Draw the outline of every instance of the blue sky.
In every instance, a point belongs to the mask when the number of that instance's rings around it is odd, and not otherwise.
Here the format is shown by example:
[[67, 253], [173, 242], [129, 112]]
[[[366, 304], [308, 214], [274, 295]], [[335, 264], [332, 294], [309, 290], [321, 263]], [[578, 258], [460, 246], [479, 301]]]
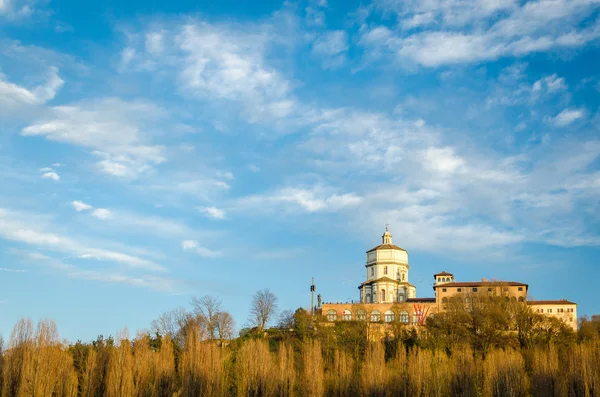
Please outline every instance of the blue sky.
[[421, 297], [432, 296], [432, 273], [451, 270], [458, 280], [499, 279], [528, 282], [533, 299], [569, 299], [579, 303], [579, 315], [599, 313], [600, 197], [600, 2], [593, 0], [453, 0], [349, 2], [317, 1], [300, 2], [100, 1], [96, 2], [0, 0], [0, 333], [7, 337], [18, 317], [54, 318], [63, 338], [89, 340], [100, 334], [115, 334], [120, 328], [143, 329], [164, 310], [188, 305], [191, 296], [217, 295], [241, 327], [245, 324], [252, 293], [268, 287], [279, 297], [282, 310], [310, 305], [309, 284], [313, 275], [325, 302], [358, 299], [357, 287], [364, 277], [365, 251], [378, 244], [387, 222], [397, 244], [410, 251], [411, 279]]

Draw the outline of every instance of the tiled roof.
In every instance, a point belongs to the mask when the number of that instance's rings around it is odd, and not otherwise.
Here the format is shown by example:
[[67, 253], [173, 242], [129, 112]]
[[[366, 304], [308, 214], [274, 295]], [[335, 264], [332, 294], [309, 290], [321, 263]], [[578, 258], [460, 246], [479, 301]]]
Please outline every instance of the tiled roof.
[[434, 274], [434, 278], [438, 276], [438, 275], [443, 276], [447, 276], [445, 275], [452, 276], [454, 275], [445, 271], [443, 271], [440, 273]]
[[523, 286], [528, 287], [528, 284], [518, 282], [510, 281], [483, 281], [479, 282], [451, 282], [432, 286], [434, 289], [442, 287], [444, 288], [451, 287], [467, 287], [490, 286]]
[[388, 249], [392, 249], [399, 250], [407, 252], [406, 250], [393, 244], [382, 244], [375, 247], [368, 251], [366, 252], [368, 253], [377, 250]]
[[535, 301], [536, 300], [526, 302], [530, 305], [553, 305], [568, 304], [572, 304], [577, 305], [576, 303], [566, 300], [539, 300]]
[[436, 298], [409, 298], [405, 301], [409, 303], [425, 302], [429, 303], [430, 302], [435, 302], [436, 300]]

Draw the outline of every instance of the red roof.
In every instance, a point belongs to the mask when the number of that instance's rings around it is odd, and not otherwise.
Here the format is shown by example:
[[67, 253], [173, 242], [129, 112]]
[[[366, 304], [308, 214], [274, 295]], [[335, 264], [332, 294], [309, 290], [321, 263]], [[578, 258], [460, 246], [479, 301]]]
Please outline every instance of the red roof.
[[562, 299], [564, 300], [546, 300], [530, 301], [526, 302], [530, 305], [551, 305], [570, 304], [577, 305], [576, 303], [566, 300]]
[[523, 286], [528, 287], [528, 284], [518, 282], [510, 281], [484, 281], [480, 282], [451, 282], [437, 285], [437, 284], [433, 286], [433, 289], [443, 287], [443, 288], [450, 287], [468, 287], [491, 286]]
[[385, 249], [392, 249], [399, 250], [407, 252], [406, 250], [393, 244], [382, 244], [375, 247], [368, 251], [367, 252], [367, 253], [378, 250]]
[[452, 276], [454, 275], [445, 271], [443, 271], [440, 273], [434, 274], [434, 278], [436, 278], [438, 275], [443, 276]]

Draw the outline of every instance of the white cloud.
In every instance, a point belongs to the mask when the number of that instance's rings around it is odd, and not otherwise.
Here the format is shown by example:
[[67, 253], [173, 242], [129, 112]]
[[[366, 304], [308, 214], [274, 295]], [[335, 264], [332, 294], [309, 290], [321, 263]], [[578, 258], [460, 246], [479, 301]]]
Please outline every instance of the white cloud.
[[0, 74], [0, 114], [7, 113], [22, 107], [29, 106], [41, 105], [53, 99], [62, 86], [64, 82], [58, 74], [58, 69], [55, 67], [50, 67], [47, 73], [47, 79], [46, 83], [30, 89], [6, 81], [2, 79], [2, 74]]
[[184, 240], [181, 244], [183, 250], [193, 252], [201, 256], [209, 258], [213, 258], [217, 257], [222, 256], [222, 252], [209, 249], [200, 245], [197, 241], [193, 240]]
[[59, 181], [60, 180], [60, 176], [55, 172], [47, 172], [42, 175], [42, 178], [46, 179], [50, 179], [55, 181]]
[[191, 240], [184, 240], [181, 245], [184, 250], [189, 250], [197, 248], [199, 244], [198, 243], [197, 241]]
[[110, 98], [68, 106], [58, 106], [50, 109], [51, 116], [46, 117], [22, 129], [22, 136], [45, 136], [47, 139], [81, 146], [93, 149], [94, 153], [105, 158], [97, 164], [100, 170], [114, 176], [134, 176], [148, 169], [151, 165], [159, 164], [165, 161], [164, 150], [162, 146], [148, 144], [156, 128], [156, 124], [165, 119], [166, 113], [163, 109], [149, 103], [141, 102], [125, 102], [119, 99]]
[[67, 276], [76, 279], [96, 281], [114, 284], [125, 284], [137, 287], [142, 287], [164, 292], [171, 292], [177, 288], [180, 283], [168, 278], [148, 275], [136, 276], [131, 276], [122, 274], [89, 270], [70, 269], [67, 273]]
[[382, 29], [378, 26], [363, 30], [360, 42], [372, 53], [384, 50], [396, 55], [397, 59], [403, 63], [412, 62], [426, 67], [491, 60], [506, 56], [520, 56], [533, 52], [547, 51], [562, 48], [578, 47], [600, 37], [600, 30], [597, 26], [579, 27], [579, 22], [590, 16], [595, 8], [596, 0], [538, 0], [520, 4], [514, 0], [481, 2], [475, 1], [434, 0], [430, 1], [389, 1], [385, 0], [380, 3], [380, 9], [396, 11], [400, 15], [406, 27], [419, 26], [432, 26], [433, 29], [409, 33], [400, 31], [386, 36], [376, 36], [371, 33]]
[[27, 271], [28, 270], [20, 269], [2, 268], [0, 266], [0, 272], [20, 273], [26, 273]]
[[78, 200], [74, 201], [71, 204], [76, 211], [79, 212], [92, 209], [94, 207], [81, 201], [76, 201]]
[[438, 172], [446, 174], [449, 174], [459, 170], [465, 166], [465, 161], [461, 158], [455, 155], [453, 149], [449, 147], [442, 148], [430, 147], [424, 152], [425, 164], [426, 167]]
[[37, 230], [34, 223], [40, 216], [28, 215], [6, 210], [0, 212], [0, 237], [9, 240], [14, 241], [33, 246], [80, 257], [84, 256], [104, 261], [109, 261], [123, 264], [131, 267], [153, 271], [166, 271], [163, 267], [151, 261], [129, 254], [117, 251], [98, 248], [84, 244], [76, 240], [53, 233]]
[[321, 59], [325, 68], [336, 68], [342, 65], [345, 61], [345, 53], [348, 49], [348, 42], [347, 33], [342, 30], [338, 30], [334, 31], [328, 31], [319, 36], [314, 42], [312, 46], [312, 53]]
[[206, 208], [201, 208], [201, 211], [208, 216], [213, 218], [216, 219], [225, 219], [225, 211], [221, 209], [219, 209], [215, 207], [204, 207]]
[[265, 211], [273, 210], [273, 205], [278, 205], [286, 207], [290, 210], [295, 210], [300, 209], [304, 212], [312, 213], [314, 212], [337, 211], [347, 207], [352, 207], [361, 203], [362, 198], [352, 193], [338, 194], [328, 194], [326, 189], [316, 187], [311, 189], [299, 188], [284, 188], [277, 190], [270, 194], [248, 196], [239, 200], [238, 204], [240, 208], [250, 207]]
[[539, 92], [545, 90], [550, 93], [566, 90], [568, 87], [563, 78], [560, 78], [555, 74], [548, 76], [538, 80], [533, 84], [532, 89], [533, 92]]
[[104, 220], [110, 219], [113, 217], [112, 212], [106, 209], [102, 208], [97, 208], [99, 209], [95, 209], [92, 213], [92, 217], [93, 216], [99, 219]]
[[550, 118], [549, 121], [553, 124], [559, 127], [563, 127], [571, 124], [576, 121], [583, 118], [585, 116], [585, 112], [581, 109], [565, 109], [562, 111], [553, 118]]

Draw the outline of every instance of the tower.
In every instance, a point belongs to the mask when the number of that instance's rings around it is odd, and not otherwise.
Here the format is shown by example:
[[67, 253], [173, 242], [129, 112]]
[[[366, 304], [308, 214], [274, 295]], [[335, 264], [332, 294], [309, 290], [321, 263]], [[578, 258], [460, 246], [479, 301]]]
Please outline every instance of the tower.
[[409, 272], [408, 255], [407, 251], [393, 244], [393, 238], [387, 224], [382, 239], [382, 243], [367, 252], [366, 269], [366, 281], [359, 286], [360, 296], [360, 302], [367, 303], [402, 302], [410, 298], [416, 297], [416, 287], [409, 282]]

